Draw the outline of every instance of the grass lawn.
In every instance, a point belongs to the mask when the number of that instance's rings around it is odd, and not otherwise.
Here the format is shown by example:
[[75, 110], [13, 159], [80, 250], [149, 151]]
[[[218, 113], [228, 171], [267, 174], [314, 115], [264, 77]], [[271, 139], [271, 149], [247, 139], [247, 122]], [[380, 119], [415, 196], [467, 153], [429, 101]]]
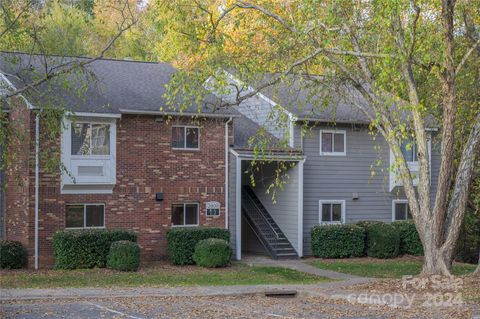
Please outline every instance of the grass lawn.
[[[400, 278], [404, 275], [415, 275], [420, 274], [423, 262], [421, 258], [411, 257], [401, 257], [403, 258], [389, 259], [359, 258], [341, 259], [313, 259], [306, 262], [318, 268], [330, 270], [339, 272], [349, 274], [367, 277], [382, 278]], [[453, 274], [458, 275], [463, 275], [471, 273], [475, 270], [476, 266], [477, 265], [469, 264], [455, 263], [453, 269]]]
[[43, 288], [66, 287], [108, 287], [119, 286], [123, 287], [134, 286], [200, 286], [233, 285], [285, 284], [311, 284], [328, 281], [328, 279], [284, 268], [274, 267], [250, 267], [236, 262], [230, 267], [218, 269], [206, 269], [194, 266], [174, 266], [163, 263], [141, 268], [138, 272], [133, 273], [113, 271], [106, 269], [91, 269], [66, 271], [62, 270], [41, 270], [37, 272], [30, 270], [13, 270], [0, 272], [0, 288], [4, 289], [11, 288]]

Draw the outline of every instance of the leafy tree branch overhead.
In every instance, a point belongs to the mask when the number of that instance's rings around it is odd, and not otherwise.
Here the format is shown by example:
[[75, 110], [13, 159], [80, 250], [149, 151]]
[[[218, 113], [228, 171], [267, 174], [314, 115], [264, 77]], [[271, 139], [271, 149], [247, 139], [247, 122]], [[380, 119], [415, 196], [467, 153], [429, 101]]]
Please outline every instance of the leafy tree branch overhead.
[[[3, 76], [25, 84], [20, 87], [12, 87], [9, 81], [0, 80], [1, 102], [16, 99], [34, 93], [42, 99], [39, 105], [42, 124], [42, 133], [47, 140], [58, 137], [61, 132], [60, 120], [69, 107], [48, 93], [59, 87], [63, 87], [75, 95], [83, 95], [88, 84], [95, 82], [87, 66], [102, 58], [112, 56], [112, 52], [117, 52], [118, 42], [138, 24], [141, 11], [135, 2], [126, 0], [98, 1], [94, 4], [90, 0], [78, 1], [73, 5], [67, 1], [39, 1], [27, 0], [13, 1], [7, 0], [0, 3], [0, 50], [6, 52], [22, 52], [31, 56], [30, 62], [41, 64], [40, 71], [33, 75], [29, 72], [30, 64], [21, 64], [16, 58], [8, 59], [11, 64], [16, 65], [14, 73], [7, 73], [2, 69]], [[18, 123], [7, 121], [7, 115], [3, 107], [0, 111], [0, 120], [2, 124], [2, 134], [0, 134], [0, 148], [6, 148], [11, 137], [27, 138]], [[58, 168], [61, 164], [58, 149], [52, 146], [52, 149], [41, 149], [42, 164], [45, 170], [58, 173]], [[2, 152], [1, 167], [3, 168], [16, 161], [14, 152]], [[89, 56], [81, 60], [69, 58], [73, 56]], [[39, 58], [55, 55], [55, 59]], [[15, 107], [17, 103], [10, 103], [10, 108]]]
[[[188, 77], [198, 76], [200, 84], [220, 69], [233, 70], [245, 83], [242, 94], [235, 86], [235, 100], [224, 103], [223, 108], [240, 103], [269, 87], [301, 77], [305, 85], [323, 92], [327, 86], [338, 94], [342, 85], [352, 89], [369, 103], [351, 102], [372, 121], [372, 128], [386, 139], [395, 159], [394, 170], [398, 171], [426, 252], [424, 274], [449, 274], [456, 242], [464, 216], [480, 148], [480, 109], [478, 97], [479, 64], [478, 15], [479, 1], [364, 1], [192, 1], [158, 1], [156, 10], [165, 20], [163, 45], [158, 53], [174, 61], [185, 70]], [[438, 128], [441, 142], [441, 165], [436, 194], [431, 194], [430, 166], [428, 148], [431, 128]], [[401, 151], [402, 142], [415, 139], [419, 162], [418, 176], [413, 176]], [[217, 83], [232, 86], [226, 79], [217, 79]], [[272, 75], [268, 80], [262, 81], [266, 74]], [[416, 177], [419, 181], [417, 188], [413, 182]], [[249, 87], [253, 83], [257, 83], [253, 90]]]
[[[62, 82], [68, 87], [73, 78], [82, 78], [90, 63], [105, 57], [123, 58], [127, 57], [148, 61], [169, 61], [181, 70], [170, 84], [167, 100], [174, 102], [179, 93], [197, 102], [206, 92], [206, 85], [227, 97], [215, 108], [230, 108], [264, 91], [288, 87], [290, 96], [295, 97], [299, 90], [308, 90], [307, 102], [292, 98], [292, 105], [281, 105], [288, 110], [292, 107], [303, 108], [307, 103], [316, 106], [308, 111], [312, 119], [340, 97], [346, 100], [371, 122], [371, 134], [384, 137], [396, 161], [389, 167], [401, 180], [426, 253], [423, 274], [449, 274], [455, 253], [455, 244], [460, 233], [466, 212], [478, 211], [480, 196], [478, 166], [480, 147], [480, 1], [427, 0], [360, 1], [306, 0], [284, 1], [263, 0], [249, 1], [219, 0], [71, 0], [67, 1], [7, 0], [0, 3], [0, 50], [68, 56], [89, 56], [81, 62], [66, 59], [54, 65], [45, 65], [45, 71], [33, 83], [19, 90], [10, 90], [5, 97], [14, 97], [45, 84]], [[438, 180], [430, 179], [429, 142], [441, 142], [441, 165]], [[401, 149], [402, 143], [415, 148], [419, 162], [418, 173], [412, 173]], [[250, 142], [260, 160], [269, 144], [260, 130]], [[51, 110], [52, 120], [44, 120], [53, 132], [58, 132], [58, 119], [63, 115], [64, 107], [48, 103]], [[289, 118], [272, 114], [278, 127], [286, 129]], [[314, 124], [310, 121], [301, 131], [306, 135]], [[288, 133], [278, 147], [287, 145]], [[5, 140], [8, 130], [4, 130], [0, 137]], [[232, 81], [232, 73], [238, 81]]]

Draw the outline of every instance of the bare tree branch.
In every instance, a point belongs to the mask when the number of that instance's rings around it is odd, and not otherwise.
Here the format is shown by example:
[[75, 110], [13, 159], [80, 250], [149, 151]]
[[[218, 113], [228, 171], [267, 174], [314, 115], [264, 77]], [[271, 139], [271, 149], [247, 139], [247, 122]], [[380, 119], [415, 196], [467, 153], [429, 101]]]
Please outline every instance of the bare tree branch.
[[18, 95], [28, 90], [33, 89], [46, 82], [61, 75], [69, 73], [76, 69], [82, 68], [98, 60], [102, 59], [111, 48], [117, 39], [121, 37], [123, 33], [124, 33], [135, 25], [139, 20], [133, 15], [128, 6], [123, 9], [127, 9], [130, 12], [128, 17], [124, 15], [118, 31], [108, 42], [96, 57], [87, 59], [81, 62], [71, 60], [67, 62], [56, 65], [50, 69], [48, 69], [47, 54], [42, 54], [43, 59], [44, 57], [45, 76], [39, 79], [27, 84], [21, 88], [17, 88], [10, 92], [2, 96], [2, 99], [10, 98]]

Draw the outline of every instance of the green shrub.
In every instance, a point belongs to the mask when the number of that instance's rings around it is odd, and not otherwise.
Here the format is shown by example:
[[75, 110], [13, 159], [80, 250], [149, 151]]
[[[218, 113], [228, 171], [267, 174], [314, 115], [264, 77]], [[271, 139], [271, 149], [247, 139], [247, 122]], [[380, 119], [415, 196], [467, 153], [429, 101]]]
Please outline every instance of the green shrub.
[[188, 227], [179, 227], [177, 228], [171, 228], [167, 233], [167, 244], [168, 256], [173, 264], [180, 265], [194, 264], [193, 255], [196, 244], [203, 239], [214, 238], [222, 239], [229, 242], [230, 238], [230, 234], [228, 230], [219, 228]]
[[419, 255], [423, 255], [423, 247], [417, 231], [415, 225], [413, 221], [396, 221], [391, 224], [398, 230], [400, 237], [400, 243], [399, 250], [400, 254]]
[[91, 229], [93, 230], [65, 230], [56, 232], [53, 237], [53, 242], [55, 261], [55, 267], [58, 269], [68, 269], [102, 267], [106, 267], [107, 258], [111, 244], [116, 241], [125, 240], [135, 242], [137, 241], [137, 236], [134, 232], [122, 230]]
[[399, 253], [400, 237], [398, 230], [390, 224], [386, 224], [381, 222], [361, 222], [356, 225], [362, 225], [365, 230], [366, 234], [366, 252], [369, 257], [384, 258], [392, 258], [398, 256]]
[[25, 249], [21, 243], [17, 241], [4, 240], [0, 240], [0, 269], [17, 269], [25, 267], [27, 263], [27, 254]]
[[195, 246], [195, 250], [193, 255], [193, 259], [197, 265], [208, 268], [223, 267], [227, 266], [230, 260], [232, 254], [232, 250], [228, 242], [222, 239], [213, 238], [209, 238], [199, 241]]
[[138, 244], [130, 241], [123, 240], [121, 241], [117, 241], [112, 243], [107, 259], [107, 267], [113, 269], [123, 271], [137, 271], [140, 263], [140, 248]]
[[312, 252], [315, 257], [328, 258], [341, 258], [362, 256], [364, 252], [365, 240], [365, 230], [361, 227], [354, 225], [317, 225], [312, 228], [311, 235]]

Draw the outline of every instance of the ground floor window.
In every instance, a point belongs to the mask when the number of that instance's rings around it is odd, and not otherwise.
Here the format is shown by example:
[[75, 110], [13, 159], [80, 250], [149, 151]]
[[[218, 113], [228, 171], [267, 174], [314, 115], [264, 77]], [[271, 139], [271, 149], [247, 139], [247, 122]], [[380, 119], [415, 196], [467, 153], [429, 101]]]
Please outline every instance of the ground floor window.
[[345, 200], [319, 200], [319, 221], [321, 224], [328, 223], [344, 223], [345, 219]]
[[104, 218], [105, 214], [104, 209], [105, 209], [104, 204], [72, 204], [66, 206], [66, 228], [100, 228], [105, 227], [105, 222]]
[[412, 219], [411, 212], [407, 200], [394, 200], [392, 206], [393, 206], [392, 219], [393, 221], [400, 220], [405, 220]]
[[198, 226], [198, 215], [199, 207], [198, 203], [185, 203], [183, 204], [176, 204], [172, 205], [172, 214], [171, 218], [172, 222], [172, 225], [177, 226]]

